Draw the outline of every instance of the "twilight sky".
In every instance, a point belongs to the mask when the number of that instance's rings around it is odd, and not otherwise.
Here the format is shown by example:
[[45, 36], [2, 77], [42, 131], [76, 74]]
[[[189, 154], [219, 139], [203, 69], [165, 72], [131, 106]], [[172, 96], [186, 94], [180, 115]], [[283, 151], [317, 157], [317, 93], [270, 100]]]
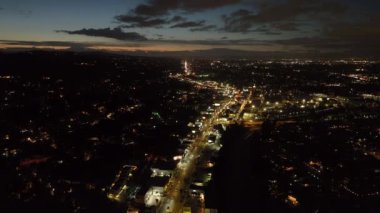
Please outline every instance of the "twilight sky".
[[33, 47], [62, 49], [71, 48], [75, 50], [91, 49], [115, 51], [173, 51], [217, 49], [221, 51], [228, 49], [249, 51], [253, 53], [278, 54], [329, 54], [359, 56], [371, 56], [378, 57], [380, 53], [380, 1], [375, 0], [191, 0], [7, 0], [0, 0], [0, 48], [29, 48]]

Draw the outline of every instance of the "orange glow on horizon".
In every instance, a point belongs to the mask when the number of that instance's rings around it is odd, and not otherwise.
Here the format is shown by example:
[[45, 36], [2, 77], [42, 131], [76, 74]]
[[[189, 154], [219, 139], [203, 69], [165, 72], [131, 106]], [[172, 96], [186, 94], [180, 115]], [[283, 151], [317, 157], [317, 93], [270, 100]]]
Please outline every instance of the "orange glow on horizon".
[[165, 43], [149, 43], [121, 44], [117, 44], [81, 43], [77, 43], [73, 42], [73, 46], [69, 45], [71, 44], [53, 45], [47, 45], [43, 43], [39, 44], [26, 44], [14, 42], [10, 41], [10, 43], [0, 41], [0, 49], [13, 49], [11, 48], [20, 49], [40, 49], [63, 50], [69, 50], [74, 46], [73, 50], [75, 51], [76, 45], [84, 50], [104, 51], [115, 52], [166, 52], [189, 51], [197, 51], [208, 50], [218, 48], [234, 50], [247, 51], [257, 51], [264, 52], [281, 51], [281, 47], [277, 46], [253, 45], [216, 45], [194, 44]]
[[66, 50], [70, 48], [69, 46], [58, 46], [40, 45], [31, 45], [7, 44], [1, 44], [0, 42], [0, 49], [6, 49], [19, 48], [24, 49], [22, 48], [29, 49], [27, 48], [34, 49], [47, 49], [62, 50]]
[[122, 46], [112, 46], [100, 45], [98, 46], [91, 46], [87, 48], [95, 50], [101, 50], [117, 52], [130, 51], [134, 52], [137, 51], [143, 51], [148, 52], [155, 51], [160, 52], [181, 51], [185, 51], [204, 50], [209, 49], [208, 47], [204, 46], [200, 46], [196, 45], [192, 46], [186, 45], [168, 45], [164, 46], [160, 45], [152, 46], [130, 47]]
[[[185, 51], [204, 50], [209, 49], [209, 47], [200, 45], [160, 45], [138, 46], [132, 47], [128, 46], [106, 45], [99, 45], [93, 44], [95, 45], [87, 45], [89, 46], [84, 45], [84, 49], [93, 50], [103, 51], [120, 52], [136, 52], [138, 51], [149, 52], [153, 51], [158, 52]], [[0, 43], [0, 49], [10, 49], [14, 48], [27, 49], [44, 49], [63, 50], [67, 50], [72, 47], [67, 45], [68, 46], [61, 45], [63, 46], [41, 45], [34, 45], [18, 44], [14, 44]]]

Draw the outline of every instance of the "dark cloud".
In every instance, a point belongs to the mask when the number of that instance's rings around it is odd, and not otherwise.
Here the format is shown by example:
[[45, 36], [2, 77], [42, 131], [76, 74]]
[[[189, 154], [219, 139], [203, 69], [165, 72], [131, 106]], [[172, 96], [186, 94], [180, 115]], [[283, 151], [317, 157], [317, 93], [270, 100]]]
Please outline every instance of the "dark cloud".
[[179, 23], [171, 26], [170, 28], [183, 28], [200, 27], [204, 27], [205, 23], [205, 21], [203, 20], [201, 21], [188, 21]]
[[142, 5], [138, 5], [133, 11], [134, 13], [138, 15], [149, 16], [157, 16], [166, 15], [169, 9], [167, 5], [161, 4], [161, 7], [159, 7], [155, 8], [155, 6], [147, 4], [140, 4]]
[[121, 28], [117, 28], [111, 29], [113, 28], [94, 29], [90, 28], [88, 29], [84, 28], [84, 29], [72, 31], [65, 30], [61, 30], [55, 31], [61, 33], [65, 33], [73, 35], [83, 35], [95, 37], [102, 37], [115, 39], [125, 41], [146, 41], [147, 39], [146, 37], [138, 33], [134, 32], [123, 32]]
[[129, 15], [120, 15], [115, 17], [115, 19], [119, 22], [127, 24], [121, 26], [124, 28], [133, 28], [137, 27], [141, 28], [148, 27], [154, 27], [158, 28], [165, 24], [167, 24], [169, 21], [167, 19], [159, 18], [152, 18], [143, 16]]
[[268, 41], [274, 45], [280, 45], [287, 49], [297, 49], [302, 51], [326, 53], [330, 53], [342, 55], [346, 54], [366, 56], [380, 56], [380, 16], [376, 9], [364, 6], [365, 9], [356, 7], [352, 3], [342, 0], [291, 0], [277, 1], [273, 0], [265, 1], [257, 0], [255, 10], [241, 9], [222, 17], [224, 21], [224, 26], [223, 30], [228, 32], [247, 33], [253, 32], [268, 35], [280, 35], [286, 32], [295, 32], [296, 38]]
[[[312, 51], [316, 51], [334, 53], [347, 53], [352, 55], [350, 56], [359, 56], [374, 57], [372, 56], [380, 57], [380, 38], [378, 37], [376, 38], [374, 37], [366, 39], [361, 37], [361, 35], [357, 36], [347, 35], [348, 36], [330, 37], [326, 36], [320, 37], [301, 37], [284, 40], [271, 41], [273, 44], [277, 44], [282, 45], [286, 47], [300, 47], [306, 50]], [[351, 33], [352, 29], [349, 30]]]
[[169, 21], [172, 22], [185, 22], [187, 19], [185, 17], [176, 15], [177, 16], [171, 17], [173, 18]]
[[159, 40], [165, 39], [163, 38], [165, 37], [161, 34], [155, 34], [154, 36]]
[[337, 22], [326, 25], [322, 32], [324, 36], [337, 39], [354, 41], [354, 40], [366, 42], [373, 41], [380, 41], [380, 15], [376, 14], [373, 14], [368, 16], [365, 20], [360, 20], [348, 22]]
[[298, 29], [298, 25], [300, 25], [294, 22], [277, 22], [275, 23], [270, 24], [270, 27], [273, 29], [275, 29], [283, 31], [297, 31]]
[[238, 46], [257, 45], [268, 45], [268, 46], [272, 45], [272, 44], [266, 41], [262, 41], [253, 39], [214, 39], [194, 40], [178, 40], [172, 39], [168, 40], [164, 39], [166, 40], [153, 40], [150, 42], [156, 42], [162, 44], [177, 44], [182, 45], [180, 44], [195, 45], [202, 45], [213, 46], [234, 45]]
[[275, 22], [277, 23], [273, 23], [260, 25], [257, 27], [245, 32], [254, 32], [263, 34], [268, 35], [282, 35], [284, 32], [297, 31], [299, 30], [294, 22], [280, 22], [282, 23]]
[[136, 28], [134, 27], [142, 28], [151, 27], [160, 28], [164, 26], [165, 25], [180, 22], [186, 22], [187, 20], [186, 18], [178, 15], [174, 16], [170, 18], [159, 18], [146, 16], [142, 16], [133, 14], [131, 15], [120, 15], [115, 17], [116, 21], [120, 23], [126, 23], [122, 25], [120, 25], [124, 28]]
[[324, 23], [318, 35], [310, 37], [301, 37], [285, 40], [273, 41], [273, 43], [289, 46], [299, 46], [303, 48], [328, 52], [345, 52], [350, 53], [353, 55], [380, 56], [380, 15], [374, 14], [370, 14], [367, 18], [358, 20], [343, 20], [336, 22], [328, 23]]
[[230, 14], [231, 15], [226, 15], [222, 17], [224, 21], [224, 30], [230, 32], [248, 32], [254, 25], [255, 24], [253, 20], [255, 16], [255, 14], [254, 13], [247, 10], [245, 10], [241, 9]]
[[209, 31], [216, 30], [217, 28], [217, 26], [215, 25], [207, 25], [203, 26], [194, 28], [192, 28], [189, 30], [193, 32], [198, 31]]
[[242, 1], [240, 0], [150, 0], [145, 4], [141, 4], [131, 11], [137, 15], [150, 16], [158, 16], [167, 15], [171, 11], [176, 10], [180, 10], [190, 12], [203, 11], [208, 9], [212, 9], [228, 5], [236, 4]]
[[151, 0], [137, 6], [133, 9], [129, 11], [125, 14], [119, 15], [115, 17], [116, 21], [123, 24], [122, 26], [126, 28], [132, 28], [137, 27], [141, 28], [146, 27], [154, 27], [159, 28], [165, 25], [172, 25], [171, 28], [175, 28], [179, 27], [183, 28], [192, 27], [200, 27], [204, 25], [199, 25], [199, 22], [186, 20], [186, 18], [178, 15], [169, 18], [173, 11], [190, 12], [197, 12], [216, 8], [239, 3], [241, 0], [182, 0]]
[[286, 0], [284, 1], [268, 0], [266, 1], [257, 1], [257, 7], [255, 11], [251, 10], [241, 9], [223, 17], [224, 23], [224, 30], [230, 32], [249, 32], [253, 28], [265, 24], [270, 24], [270, 27], [274, 29], [285, 30], [289, 31], [296, 30], [298, 23], [308, 19], [315, 21], [319, 18], [333, 17], [343, 13], [346, 11], [346, 6], [338, 1], [330, 0]]
[[269, 30], [262, 33], [265, 33], [263, 34], [270, 35], [283, 35], [281, 34], [283, 33], [279, 32]]
[[191, 31], [209, 31], [213, 29], [217, 29], [215, 25], [206, 25], [206, 20], [196, 21], [190, 21], [186, 18], [182, 16], [177, 15], [170, 18], [154, 18], [145, 16], [131, 15], [121, 15], [116, 17], [115, 17], [118, 22], [123, 23], [127, 23], [120, 26], [123, 28], [145, 28], [149, 27], [160, 28], [172, 24], [169, 28], [192, 28]]
[[262, 33], [260, 34], [271, 35], [278, 35], [283, 34], [280, 31], [272, 29], [272, 28], [265, 25], [261, 25], [263, 26], [260, 26], [256, 28], [249, 31], [249, 32]]
[[[376, 55], [380, 55], [380, 15], [376, 14], [369, 16], [367, 20], [361, 21], [356, 21], [344, 23], [334, 23], [326, 26], [322, 31], [321, 37], [326, 39], [325, 43], [320, 45], [326, 45], [330, 44], [329, 46], [337, 48], [349, 50], [353, 53], [363, 53]], [[316, 45], [315, 48], [319, 48]]]

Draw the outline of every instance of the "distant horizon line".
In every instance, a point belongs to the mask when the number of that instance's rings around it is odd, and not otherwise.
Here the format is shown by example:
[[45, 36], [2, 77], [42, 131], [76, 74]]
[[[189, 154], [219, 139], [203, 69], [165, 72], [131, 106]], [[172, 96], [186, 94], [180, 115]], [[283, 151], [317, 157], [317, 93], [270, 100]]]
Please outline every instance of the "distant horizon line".
[[[236, 60], [238, 59], [243, 60], [260, 60], [269, 61], [273, 60], [277, 61], [286, 60], [318, 61], [366, 61], [380, 63], [380, 58], [375, 56], [329, 56], [325, 55], [317, 56], [308, 56], [298, 52], [303, 56], [284, 56], [288, 53], [284, 52], [263, 52], [240, 50], [233, 49], [227, 48], [214, 48], [203, 50], [193, 50], [171, 51], [145, 51], [141, 50], [119, 51], [114, 51], [98, 49], [92, 49], [90, 48], [82, 50], [74, 50], [69, 47], [64, 49], [46, 48], [37, 47], [23, 48], [19, 48], [0, 48], [0, 53], [16, 53], [39, 52], [45, 52], [80, 53], [103, 54], [112, 54], [121, 56], [162, 57], [177, 58], [202, 59], [222, 59], [224, 60], [229, 58]], [[240, 52], [248, 54], [244, 56], [242, 55], [234, 55], [226, 53], [218, 53], [218, 55], [209, 55], [205, 54], [207, 51], [226, 50]], [[179, 56], [180, 53], [188, 55]], [[249, 55], [250, 54], [261, 54], [263, 55]], [[271, 56], [269, 55], [274, 54]]]
[[[353, 58], [369, 60], [380, 60], [380, 53], [354, 51], [348, 50], [342, 51], [336, 50], [326, 51], [315, 49], [282, 49], [268, 47], [255, 46], [243, 45], [242, 40], [236, 40], [237, 45], [193, 45], [188, 44], [184, 45], [177, 44], [163, 43], [159, 44], [146, 42], [142, 44], [140, 43], [126, 43], [120, 44], [109, 42], [87, 42], [65, 41], [32, 41], [4, 40], [0, 40], [0, 51], [8, 52], [37, 50], [58, 51], [89, 52], [105, 52], [119, 54], [125, 54], [151, 56], [176, 57], [183, 54], [185, 57], [204, 58], [242, 58], [277, 59], [282, 58], [291, 59], [295, 58], [306, 59], [342, 59]], [[234, 41], [230, 40], [230, 44]]]

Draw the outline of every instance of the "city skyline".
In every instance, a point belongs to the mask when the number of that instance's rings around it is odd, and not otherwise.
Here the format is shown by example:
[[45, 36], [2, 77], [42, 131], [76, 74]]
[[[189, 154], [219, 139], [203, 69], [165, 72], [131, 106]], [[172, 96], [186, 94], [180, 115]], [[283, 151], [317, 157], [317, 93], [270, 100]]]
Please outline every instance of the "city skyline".
[[220, 55], [269, 56], [333, 56], [372, 57], [377, 59], [380, 55], [378, 45], [380, 36], [379, 17], [377, 13], [380, 3], [369, 0], [362, 1], [324, 0], [317, 1], [293, 0], [272, 0], [268, 1], [252, 0], [196, 1], [167, 0], [95, 1], [48, 1], [44, 0], [28, 1], [17, 1], [3, 0], [0, 6], [0, 26], [2, 30], [0, 37], [0, 48], [9, 50], [38, 48], [45, 49], [66, 49], [78, 51], [93, 50], [120, 52], [157, 52], [164, 53], [194, 51], [195, 55], [216, 52]]

